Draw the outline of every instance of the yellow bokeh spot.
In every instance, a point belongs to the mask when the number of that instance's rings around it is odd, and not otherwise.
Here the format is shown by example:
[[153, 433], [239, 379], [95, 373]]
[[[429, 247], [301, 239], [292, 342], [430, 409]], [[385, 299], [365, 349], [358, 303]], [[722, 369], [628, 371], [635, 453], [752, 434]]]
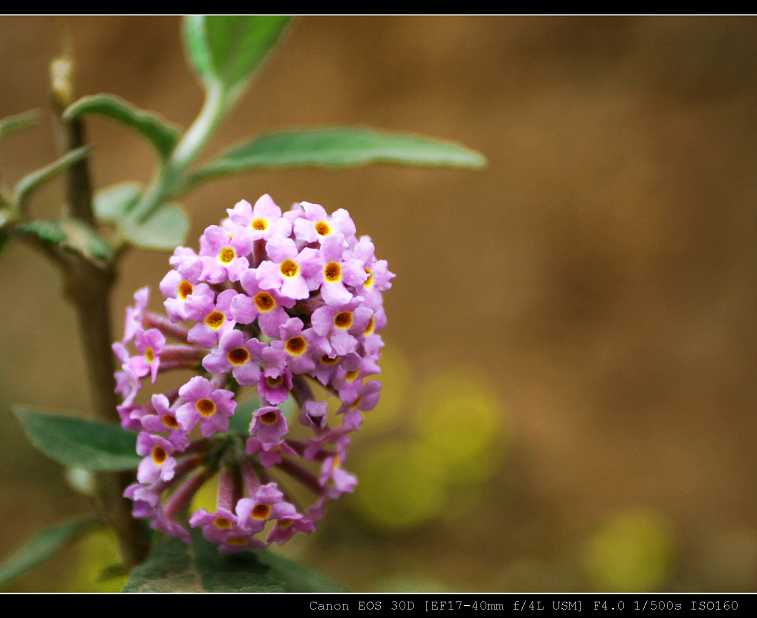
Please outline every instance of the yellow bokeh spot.
[[359, 480], [358, 489], [353, 497], [353, 505], [363, 518], [376, 527], [393, 530], [412, 528], [436, 518], [442, 513], [447, 496], [442, 466], [436, 452], [422, 445], [394, 441], [377, 446], [355, 462], [354, 470]]
[[109, 529], [100, 529], [84, 536], [74, 547], [74, 556], [65, 572], [68, 582], [64, 589], [68, 592], [120, 592], [126, 584], [127, 575], [119, 575], [111, 577], [103, 577], [104, 568], [121, 563], [121, 558], [115, 533]]
[[196, 510], [203, 509], [211, 513], [216, 510], [216, 504], [218, 484], [217, 476], [215, 476], [205, 483], [195, 495], [191, 503], [190, 511], [195, 512]]
[[468, 482], [481, 481], [495, 468], [506, 447], [506, 435], [503, 429], [505, 417], [505, 412], [494, 390], [473, 372], [458, 369], [438, 374], [423, 384], [418, 395], [417, 413], [413, 417], [419, 439], [431, 448], [437, 450], [443, 457], [447, 466], [450, 480]]
[[363, 425], [357, 439], [384, 431], [400, 424], [406, 418], [403, 413], [407, 405], [412, 370], [406, 358], [394, 345], [386, 347], [381, 356], [380, 364], [383, 372], [376, 377], [382, 384], [381, 396], [377, 407], [369, 413], [371, 417]]
[[584, 553], [584, 564], [591, 590], [624, 592], [657, 590], [667, 586], [675, 553], [672, 528], [666, 518], [654, 511], [636, 510], [619, 514], [604, 523], [587, 543]]

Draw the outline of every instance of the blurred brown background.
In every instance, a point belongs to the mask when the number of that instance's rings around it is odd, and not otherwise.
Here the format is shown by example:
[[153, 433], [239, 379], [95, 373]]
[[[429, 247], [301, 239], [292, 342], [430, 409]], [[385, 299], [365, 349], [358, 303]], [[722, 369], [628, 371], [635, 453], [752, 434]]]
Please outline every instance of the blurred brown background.
[[[282, 207], [301, 199], [348, 209], [398, 275], [388, 300], [386, 399], [366, 423], [349, 462], [362, 478], [358, 492], [334, 504], [322, 530], [284, 550], [357, 590], [750, 590], [757, 586], [757, 496], [754, 490], [757, 331], [752, 327], [757, 311], [757, 20], [745, 18], [600, 18], [490, 17], [346, 18], [298, 18], [287, 39], [213, 140], [208, 155], [259, 130], [322, 124], [363, 124], [456, 139], [487, 154], [490, 166], [482, 172], [376, 167], [344, 171], [301, 170], [238, 176], [203, 186], [186, 200], [195, 236], [238, 200], [270, 192]], [[8, 411], [13, 401], [87, 413], [88, 396], [72, 310], [61, 301], [58, 273], [25, 247], [13, 245], [1, 256], [0, 393], [3, 427], [0, 437], [0, 557], [36, 528], [86, 509], [87, 501], [64, 486], [60, 468], [31, 449]], [[79, 93], [112, 92], [187, 126], [201, 104], [201, 90], [182, 57], [179, 18], [0, 17], [0, 117], [47, 104], [47, 64], [69, 32], [77, 56]], [[150, 148], [119, 126], [98, 117], [89, 124], [97, 186], [128, 179], [148, 180], [154, 161]], [[100, 589], [114, 584], [95, 582], [98, 569], [114, 557], [109, 539], [87, 542], [16, 582], [15, 590]], [[0, 149], [0, 171], [7, 182], [56, 156], [49, 119], [41, 128], [11, 137]], [[135, 251], [127, 257], [113, 305], [117, 331], [131, 293], [144, 283], [155, 287], [167, 266], [167, 255]], [[61, 187], [53, 184], [34, 200], [38, 213], [56, 213]]]

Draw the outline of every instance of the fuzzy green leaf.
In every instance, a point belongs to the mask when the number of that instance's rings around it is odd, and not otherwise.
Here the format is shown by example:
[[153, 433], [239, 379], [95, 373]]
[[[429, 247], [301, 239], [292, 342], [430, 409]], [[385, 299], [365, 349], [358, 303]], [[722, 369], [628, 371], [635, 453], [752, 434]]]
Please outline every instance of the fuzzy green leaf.
[[261, 168], [294, 167], [314, 166], [321, 167], [347, 167], [378, 163], [387, 163], [420, 166], [446, 166], [475, 168], [485, 166], [486, 160], [481, 154], [455, 143], [410, 134], [392, 133], [362, 128], [335, 127], [316, 129], [290, 130], [262, 135], [232, 148], [194, 174], [192, 180], [196, 182], [211, 177]]
[[113, 249], [97, 232], [88, 225], [75, 219], [61, 219], [59, 220], [35, 220], [17, 225], [16, 230], [21, 233], [34, 236], [48, 245], [59, 246], [76, 251], [85, 257], [102, 261], [109, 261], [113, 256]]
[[190, 548], [178, 539], [156, 535], [148, 558], [131, 571], [124, 592], [201, 592], [202, 588], [197, 574], [192, 568], [190, 553]]
[[56, 553], [100, 524], [97, 519], [90, 517], [83, 517], [74, 519], [39, 532], [0, 564], [0, 587], [49, 559]]
[[131, 592], [308, 592], [343, 591], [343, 588], [319, 574], [268, 551], [256, 552], [245, 552], [228, 556], [219, 555], [217, 547], [207, 542], [200, 531], [192, 530], [192, 546], [187, 546], [177, 539], [160, 537], [154, 545], [148, 559], [133, 570], [124, 591]]
[[34, 236], [48, 245], [59, 245], [65, 240], [66, 235], [58, 221], [44, 220], [35, 220], [29, 222], [21, 223], [16, 226], [17, 231], [23, 234]]
[[139, 222], [130, 217], [122, 220], [120, 228], [126, 238], [135, 245], [145, 249], [162, 250], [169, 251], [184, 243], [189, 227], [189, 221], [185, 212], [180, 206], [173, 204], [166, 204], [144, 222]]
[[135, 182], [124, 182], [109, 186], [97, 192], [94, 198], [94, 209], [97, 219], [109, 223], [117, 223], [125, 217], [129, 210], [137, 201], [140, 197], [142, 188], [140, 184]]
[[0, 119], [0, 140], [17, 131], [36, 125], [39, 119], [39, 114], [37, 110], [31, 110], [29, 111]]
[[121, 98], [113, 95], [101, 94], [83, 97], [64, 110], [63, 119], [69, 121], [84, 115], [94, 114], [107, 116], [135, 130], [152, 143], [162, 158], [167, 158], [173, 150], [179, 138], [179, 130], [173, 125], [164, 120], [155, 113], [142, 110]]
[[134, 434], [125, 430], [118, 425], [92, 421], [55, 414], [42, 413], [25, 407], [15, 407], [14, 411], [31, 443], [50, 458], [64, 465], [78, 467], [93, 471], [113, 471], [135, 469], [139, 462], [139, 458], [136, 454], [136, 438]]
[[25, 176], [16, 184], [14, 192], [16, 204], [21, 208], [33, 191], [72, 165], [86, 157], [89, 152], [90, 148], [85, 146], [70, 151], [55, 161], [48, 165]]
[[230, 101], [240, 94], [251, 76], [280, 38], [291, 18], [282, 16], [213, 16], [191, 15], [184, 18], [183, 30], [185, 47], [188, 58], [208, 90], [218, 87]]

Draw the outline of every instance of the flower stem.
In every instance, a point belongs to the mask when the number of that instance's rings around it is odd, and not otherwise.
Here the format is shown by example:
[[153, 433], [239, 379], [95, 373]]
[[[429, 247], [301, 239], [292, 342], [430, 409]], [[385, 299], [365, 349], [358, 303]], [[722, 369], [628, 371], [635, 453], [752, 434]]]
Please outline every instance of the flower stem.
[[139, 201], [130, 212], [130, 216], [140, 223], [150, 218], [167, 200], [180, 194], [186, 189], [185, 173], [188, 167], [196, 158], [211, 136], [227, 110], [227, 105], [220, 87], [209, 89], [201, 111], [177, 145], [169, 160], [163, 163]]
[[[118, 421], [114, 373], [114, 359], [111, 349], [110, 294], [117, 277], [114, 264], [101, 265], [93, 262], [78, 254], [69, 254], [57, 256], [64, 276], [65, 295], [75, 308], [87, 369], [90, 392], [95, 416], [106, 422]], [[130, 504], [122, 495], [124, 488], [131, 482], [131, 473], [100, 473], [96, 476], [98, 503], [104, 518], [116, 530], [124, 563], [130, 568], [146, 557], [149, 547], [144, 527], [131, 516]], [[92, 207], [92, 192], [87, 159], [68, 168], [66, 179], [68, 210], [70, 216], [89, 225], [96, 223]], [[52, 93], [53, 105], [58, 123], [60, 141], [65, 151], [84, 145], [84, 127], [80, 119], [64, 123], [60, 114], [68, 101], [61, 98], [60, 89], [54, 87]], [[72, 84], [67, 93], [74, 91]]]

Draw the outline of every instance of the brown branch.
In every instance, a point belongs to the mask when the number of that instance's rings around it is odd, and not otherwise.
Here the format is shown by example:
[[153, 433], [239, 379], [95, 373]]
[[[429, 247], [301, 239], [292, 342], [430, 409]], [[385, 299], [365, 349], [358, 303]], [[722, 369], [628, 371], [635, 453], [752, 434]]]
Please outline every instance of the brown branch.
[[[62, 114], [66, 107], [73, 102], [73, 70], [74, 66], [73, 59], [65, 53], [52, 61], [50, 66], [51, 80], [51, 99], [57, 122], [59, 143], [63, 153], [70, 151], [85, 145], [86, 137], [83, 119], [77, 118], [67, 121], [62, 121]], [[69, 216], [84, 222], [94, 227], [96, 222], [93, 212], [92, 201], [93, 194], [88, 162], [86, 158], [70, 166], [65, 177], [66, 189], [66, 202]]]
[[[117, 275], [114, 263], [98, 264], [79, 254], [64, 254], [60, 251], [56, 257], [63, 259], [65, 295], [75, 308], [95, 414], [100, 419], [107, 422], [118, 421], [114, 374], [115, 364], [111, 346], [113, 340], [110, 321], [110, 297]], [[131, 473], [101, 473], [97, 475], [98, 501], [105, 518], [117, 533], [124, 562], [131, 567], [145, 558], [149, 547], [144, 528], [131, 514], [131, 505], [122, 495], [124, 489], [133, 479]], [[61, 113], [74, 97], [71, 76], [73, 64], [69, 56], [54, 59], [51, 65], [51, 91], [63, 152], [84, 145], [84, 126], [81, 120], [63, 122]], [[92, 190], [87, 158], [66, 169], [66, 193], [69, 216], [94, 227], [95, 220], [92, 208]]]

